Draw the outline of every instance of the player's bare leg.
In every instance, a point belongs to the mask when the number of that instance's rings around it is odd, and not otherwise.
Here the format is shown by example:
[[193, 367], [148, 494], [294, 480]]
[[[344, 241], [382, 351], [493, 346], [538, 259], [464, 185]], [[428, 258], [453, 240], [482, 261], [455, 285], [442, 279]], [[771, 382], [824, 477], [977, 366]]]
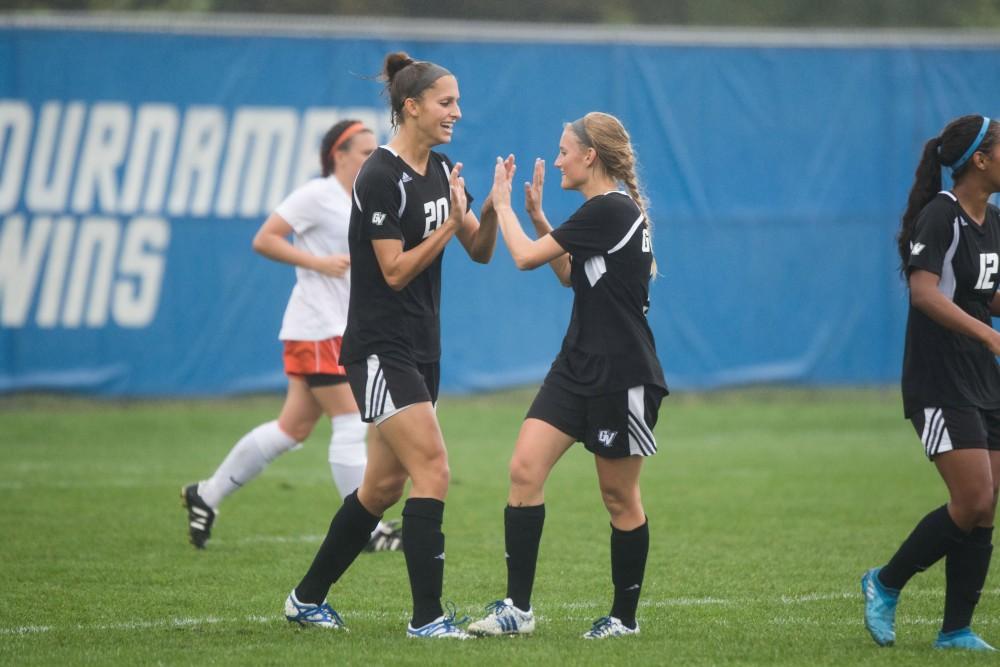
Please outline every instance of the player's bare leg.
[[504, 514], [505, 536], [505, 553], [508, 576], [506, 597], [486, 605], [487, 616], [469, 625], [470, 633], [486, 636], [530, 634], [535, 629], [535, 620], [530, 600], [534, 581], [539, 547], [545, 517], [544, 498], [544, 484], [555, 464], [572, 445], [575, 439], [542, 420], [530, 418], [523, 422], [510, 463], [510, 490]]
[[614, 597], [611, 609], [608, 615], [597, 620], [583, 638], [592, 639], [639, 634], [639, 627], [635, 617], [644, 576], [649, 544], [648, 522], [642, 505], [639, 487], [639, 478], [644, 458], [640, 456], [630, 456], [622, 458], [606, 458], [594, 456], [602, 498], [611, 519], [611, 566]]

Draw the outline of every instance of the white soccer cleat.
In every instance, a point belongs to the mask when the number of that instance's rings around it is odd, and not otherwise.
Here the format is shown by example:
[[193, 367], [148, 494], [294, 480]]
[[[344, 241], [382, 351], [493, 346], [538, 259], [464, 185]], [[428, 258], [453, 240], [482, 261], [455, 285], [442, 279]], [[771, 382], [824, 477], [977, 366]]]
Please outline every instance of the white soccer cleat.
[[285, 616], [288, 621], [304, 627], [316, 627], [335, 630], [341, 630], [347, 631], [346, 625], [337, 612], [325, 601], [321, 604], [302, 603], [297, 600], [293, 590], [286, 599], [285, 606]]
[[618, 618], [610, 616], [606, 616], [595, 621], [591, 629], [583, 635], [583, 639], [601, 639], [620, 636], [639, 635], [639, 627], [637, 623], [634, 629], [629, 628], [622, 623]]
[[485, 617], [468, 625], [468, 632], [473, 635], [480, 636], [521, 635], [532, 633], [535, 628], [535, 618], [532, 610], [524, 611], [516, 607], [510, 597], [488, 604], [485, 609], [490, 613]]
[[420, 628], [414, 628], [408, 624], [407, 633], [407, 638], [452, 639], [466, 640], [472, 637], [458, 625], [467, 622], [468, 616], [457, 621], [454, 606], [448, 603], [450, 614], [441, 616]]

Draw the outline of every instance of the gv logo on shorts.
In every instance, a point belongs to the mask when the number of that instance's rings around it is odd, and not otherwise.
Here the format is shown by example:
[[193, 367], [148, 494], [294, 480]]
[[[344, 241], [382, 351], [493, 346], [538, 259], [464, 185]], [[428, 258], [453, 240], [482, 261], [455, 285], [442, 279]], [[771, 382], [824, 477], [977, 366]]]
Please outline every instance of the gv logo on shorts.
[[611, 447], [615, 438], [617, 435], [618, 431], [614, 431], [605, 429], [601, 429], [598, 433], [598, 440], [603, 446], [607, 447]]
[[375, 212], [372, 217], [371, 223], [377, 226], [381, 226], [386, 218], [386, 214], [382, 212]]

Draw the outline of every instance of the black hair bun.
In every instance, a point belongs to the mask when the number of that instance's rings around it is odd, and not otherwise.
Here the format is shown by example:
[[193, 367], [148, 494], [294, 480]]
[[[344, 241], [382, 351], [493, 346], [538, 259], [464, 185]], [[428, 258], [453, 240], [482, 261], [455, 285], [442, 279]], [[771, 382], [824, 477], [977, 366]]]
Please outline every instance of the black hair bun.
[[407, 53], [400, 51], [388, 54], [386, 57], [383, 70], [383, 75], [387, 81], [391, 81], [394, 76], [401, 70], [407, 66], [415, 62]]

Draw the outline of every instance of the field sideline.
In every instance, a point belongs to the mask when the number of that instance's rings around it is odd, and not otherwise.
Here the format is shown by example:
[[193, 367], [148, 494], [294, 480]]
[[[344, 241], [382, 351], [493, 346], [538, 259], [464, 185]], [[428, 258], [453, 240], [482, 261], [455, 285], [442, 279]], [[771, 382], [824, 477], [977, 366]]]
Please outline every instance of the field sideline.
[[[793, 390], [761, 389], [669, 397], [656, 430], [661, 452], [643, 468], [643, 496], [651, 526], [651, 548], [636, 638], [587, 643], [578, 636], [610, 607], [609, 526], [598, 493], [592, 459], [578, 444], [557, 467], [547, 487], [547, 515], [534, 598], [540, 628], [532, 638], [418, 643], [404, 638], [410, 597], [401, 553], [364, 554], [333, 591], [332, 603], [351, 627], [348, 635], [296, 629], [280, 614], [284, 598], [308, 565], [338, 503], [325, 457], [330, 425], [321, 423], [302, 451], [287, 454], [223, 505], [208, 551], [198, 553], [188, 545], [178, 491], [182, 484], [208, 475], [239, 435], [276, 415], [282, 398], [270, 395], [229, 400], [110, 402], [52, 396], [0, 397], [0, 530], [0, 664], [314, 664], [550, 664], [942, 664], [988, 661], [987, 656], [932, 651], [943, 603], [943, 569], [940, 565], [911, 582], [900, 604], [897, 647], [879, 650], [863, 629], [858, 579], [865, 568], [883, 562], [922, 515], [945, 500], [944, 488], [902, 413], [897, 390]], [[502, 510], [505, 502], [507, 460], [532, 391], [524, 390], [464, 398], [444, 397], [438, 410], [450, 451], [453, 485], [447, 502], [445, 598], [472, 617], [504, 592]], [[1000, 577], [991, 576], [974, 625], [990, 643], [1000, 642]]]

